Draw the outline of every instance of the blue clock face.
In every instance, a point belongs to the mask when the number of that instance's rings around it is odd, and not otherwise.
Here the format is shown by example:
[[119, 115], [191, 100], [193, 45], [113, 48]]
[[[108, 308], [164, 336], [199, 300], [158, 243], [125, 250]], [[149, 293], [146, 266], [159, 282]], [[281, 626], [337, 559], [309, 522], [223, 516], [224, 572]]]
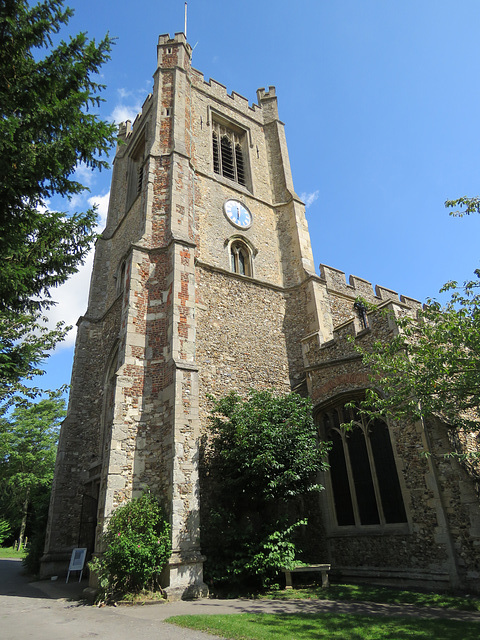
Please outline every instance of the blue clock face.
[[228, 218], [233, 224], [239, 228], [246, 229], [250, 227], [252, 223], [252, 216], [250, 212], [243, 204], [238, 201], [234, 200], [227, 200], [224, 205], [224, 209], [225, 213]]

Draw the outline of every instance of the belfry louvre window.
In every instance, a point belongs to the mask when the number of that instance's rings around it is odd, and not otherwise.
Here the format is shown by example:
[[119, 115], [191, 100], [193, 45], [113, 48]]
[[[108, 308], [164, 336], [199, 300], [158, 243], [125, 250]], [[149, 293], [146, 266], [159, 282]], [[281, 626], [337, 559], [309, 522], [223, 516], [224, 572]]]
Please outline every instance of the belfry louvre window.
[[127, 210], [128, 210], [142, 190], [143, 182], [145, 146], [145, 140], [143, 136], [136, 146], [134, 151], [128, 159], [127, 188]]
[[[330, 477], [336, 522], [339, 527], [395, 524], [407, 522], [401, 488], [396, 468], [394, 454], [387, 424], [379, 419], [368, 421], [353, 409], [342, 404], [320, 413], [320, 423], [324, 437], [332, 442], [332, 447], [329, 453]], [[339, 425], [352, 422], [353, 428], [347, 430]]]
[[217, 122], [213, 121], [212, 143], [213, 149], [213, 164], [214, 172], [240, 184], [246, 186], [245, 164], [244, 161], [243, 142], [245, 135], [234, 131]]

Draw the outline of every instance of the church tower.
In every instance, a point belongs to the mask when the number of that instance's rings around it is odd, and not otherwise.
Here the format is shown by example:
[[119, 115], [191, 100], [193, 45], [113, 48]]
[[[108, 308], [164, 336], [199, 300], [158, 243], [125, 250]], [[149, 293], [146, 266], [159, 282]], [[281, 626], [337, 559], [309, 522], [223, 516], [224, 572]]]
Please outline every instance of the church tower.
[[[171, 598], [205, 594], [200, 534], [199, 441], [207, 426], [209, 393], [219, 398], [234, 390], [245, 396], [250, 388], [300, 392], [311, 396], [320, 437], [331, 441], [330, 470], [321, 481], [325, 488], [309, 511], [308, 562], [331, 562], [338, 579], [477, 590], [480, 573], [480, 513], [478, 499], [478, 473], [445, 456], [454, 447], [478, 451], [478, 441], [451, 442], [451, 434], [439, 418], [414, 423], [360, 419], [351, 408], [373, 384], [353, 341], [368, 349], [395, 336], [394, 314], [415, 314], [420, 303], [358, 278], [322, 264], [320, 275], [315, 274], [304, 206], [294, 191], [283, 124], [279, 119], [274, 87], [258, 90], [256, 105], [191, 68], [191, 48], [182, 34], [160, 36], [153, 90], [135, 121], [120, 126], [106, 228], [97, 241], [88, 308], [79, 321], [68, 413], [61, 430], [42, 571], [43, 576], [66, 573], [71, 550], [83, 546], [91, 553], [102, 553], [101, 535], [113, 510], [147, 489], [162, 500], [171, 524], [173, 553], [161, 579]], [[393, 315], [367, 314], [362, 299], [389, 310]], [[351, 419], [355, 424], [349, 432], [340, 427]]]
[[246, 99], [213, 80], [206, 82], [200, 72], [191, 67], [191, 48], [182, 33], [160, 36], [154, 86], [135, 122], [122, 124], [114, 165], [107, 225], [97, 242], [87, 313], [79, 320], [68, 415], [62, 427], [42, 574], [60, 573], [74, 547], [85, 546], [91, 551], [101, 551], [100, 535], [113, 509], [147, 489], [162, 499], [171, 520], [173, 553], [163, 580], [171, 595], [196, 595], [204, 592], [199, 531], [198, 445], [208, 411], [206, 395], [275, 387], [278, 391], [306, 390], [301, 340], [316, 335], [319, 345], [332, 336], [332, 323], [323, 288], [315, 273], [304, 208], [293, 187], [283, 123], [279, 120], [274, 86], [257, 91], [258, 104], [250, 105]]

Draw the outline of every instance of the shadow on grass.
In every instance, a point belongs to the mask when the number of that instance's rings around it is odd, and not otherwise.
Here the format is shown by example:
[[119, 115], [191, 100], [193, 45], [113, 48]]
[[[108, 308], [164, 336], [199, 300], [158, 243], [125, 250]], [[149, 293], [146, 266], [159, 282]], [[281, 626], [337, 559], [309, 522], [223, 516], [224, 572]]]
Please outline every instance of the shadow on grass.
[[480, 600], [469, 596], [459, 596], [426, 592], [417, 592], [391, 588], [366, 585], [332, 585], [325, 589], [318, 586], [288, 590], [271, 591], [262, 597], [275, 600], [286, 599], [308, 599], [354, 601], [370, 602], [401, 605], [408, 604], [420, 607], [437, 607], [447, 609], [454, 609], [466, 611], [480, 611]]
[[276, 615], [262, 614], [177, 616], [166, 621], [182, 626], [218, 634], [231, 639], [249, 638], [253, 640], [272, 640], [280, 638], [295, 638], [295, 640], [333, 639], [342, 640], [452, 640], [478, 640], [480, 629], [479, 623], [442, 620], [403, 618], [387, 618], [359, 615], [355, 616], [338, 614], [282, 614]]

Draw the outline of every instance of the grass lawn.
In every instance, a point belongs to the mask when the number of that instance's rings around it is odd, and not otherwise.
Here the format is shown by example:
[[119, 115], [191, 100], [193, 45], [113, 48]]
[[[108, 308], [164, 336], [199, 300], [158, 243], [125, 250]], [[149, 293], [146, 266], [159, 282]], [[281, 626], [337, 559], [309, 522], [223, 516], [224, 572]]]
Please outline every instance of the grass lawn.
[[22, 549], [23, 550], [17, 551], [13, 550], [13, 548], [9, 547], [0, 547], [0, 558], [22, 558], [24, 557], [26, 552]]
[[180, 626], [211, 633], [233, 640], [277, 640], [282, 637], [291, 640], [315, 640], [319, 639], [358, 640], [478, 640], [480, 633], [480, 624], [475, 622], [464, 622], [448, 620], [379, 617], [359, 615], [335, 614], [231, 614], [227, 615], [207, 615], [175, 616], [165, 621]]
[[448, 609], [456, 609], [468, 611], [480, 611], [480, 599], [461, 596], [456, 596], [426, 592], [416, 592], [390, 588], [365, 585], [332, 585], [328, 588], [312, 587], [300, 589], [270, 591], [260, 597], [271, 599], [313, 599], [372, 602], [390, 604], [410, 604], [422, 607], [436, 607]]

